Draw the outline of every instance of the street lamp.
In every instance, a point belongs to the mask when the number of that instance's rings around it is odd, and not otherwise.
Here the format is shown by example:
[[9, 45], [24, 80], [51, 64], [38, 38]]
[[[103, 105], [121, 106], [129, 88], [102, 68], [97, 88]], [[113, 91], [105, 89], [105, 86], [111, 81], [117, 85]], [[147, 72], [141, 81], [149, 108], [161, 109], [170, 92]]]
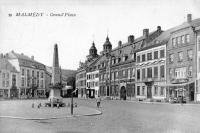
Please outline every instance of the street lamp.
[[36, 86], [35, 82], [36, 78], [37, 77], [32, 76], [32, 90], [31, 88], [32, 92], [32, 97], [34, 97], [34, 93]]
[[[71, 92], [71, 115], [73, 115], [73, 94], [79, 89], [75, 89], [75, 90]], [[72, 88], [71, 87], [71, 89], [72, 89]]]

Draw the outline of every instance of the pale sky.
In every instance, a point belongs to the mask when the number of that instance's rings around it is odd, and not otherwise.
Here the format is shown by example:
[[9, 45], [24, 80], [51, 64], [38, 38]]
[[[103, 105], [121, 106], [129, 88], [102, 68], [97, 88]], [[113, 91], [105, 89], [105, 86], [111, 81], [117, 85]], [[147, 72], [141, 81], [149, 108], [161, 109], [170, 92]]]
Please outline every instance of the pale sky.
[[[132, 34], [136, 38], [142, 35], [143, 28], [149, 28], [150, 32], [157, 29], [155, 28], [159, 25], [164, 30], [174, 27], [184, 22], [188, 13], [191, 13], [193, 19], [200, 18], [200, 0], [98, 0], [71, 0], [67, 1], [61, 0], [54, 1], [46, 0], [0, 0], [0, 53], [4, 53], [4, 54], [13, 50], [18, 53], [23, 53], [29, 56], [34, 56], [36, 60], [46, 65], [51, 66], [53, 61], [53, 47], [56, 42], [58, 44], [59, 56], [59, 61], [62, 68], [76, 70], [79, 65], [79, 61], [84, 61], [89, 53], [89, 49], [94, 41], [98, 50], [98, 53], [103, 50], [103, 44], [105, 41], [107, 33], [113, 46], [113, 48], [117, 47], [118, 41], [127, 42], [127, 37]], [[41, 12], [45, 14], [43, 17], [29, 17], [15, 16], [18, 12], [22, 13]], [[56, 17], [48, 16], [52, 13], [70, 13], [77, 15], [74, 17]], [[12, 17], [7, 16], [11, 13]]]

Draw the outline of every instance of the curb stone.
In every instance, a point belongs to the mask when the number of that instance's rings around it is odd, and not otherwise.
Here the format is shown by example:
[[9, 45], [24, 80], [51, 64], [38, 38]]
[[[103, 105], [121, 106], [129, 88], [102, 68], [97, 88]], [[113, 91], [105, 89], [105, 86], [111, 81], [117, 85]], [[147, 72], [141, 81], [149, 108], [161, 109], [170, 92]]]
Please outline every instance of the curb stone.
[[[180, 104], [182, 103], [171, 103], [157, 102], [145, 102], [141, 101], [143, 102], [137, 101], [126, 101], [128, 102], [132, 103], [130, 102], [134, 103], [147, 104], [160, 104], [167, 105], [165, 104], [172, 105], [182, 105]], [[184, 106], [184, 105], [188, 106], [193, 105], [200, 105], [200, 104], [196, 103], [187, 103], [185, 104], [186, 103], [182, 104]]]
[[76, 117], [87, 116], [91, 116], [102, 115], [102, 112], [98, 110], [94, 109], [97, 113], [89, 114], [83, 114], [69, 115], [60, 117], [56, 117], [42, 118], [28, 118], [24, 117], [10, 116], [0, 116], [0, 118], [6, 118], [15, 119], [30, 120], [45, 120], [56, 119], [71, 118]]

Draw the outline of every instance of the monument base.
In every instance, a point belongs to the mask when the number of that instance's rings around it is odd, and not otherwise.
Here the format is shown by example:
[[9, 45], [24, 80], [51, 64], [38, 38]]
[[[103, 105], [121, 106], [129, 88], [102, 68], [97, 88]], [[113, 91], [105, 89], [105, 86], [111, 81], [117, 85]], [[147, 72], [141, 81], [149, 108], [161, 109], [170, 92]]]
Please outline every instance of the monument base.
[[46, 106], [52, 106], [50, 107], [57, 106], [65, 106], [65, 103], [63, 103], [63, 98], [61, 96], [61, 90], [59, 89], [52, 89], [51, 88], [50, 93], [48, 100], [50, 102], [46, 103], [45, 107]]

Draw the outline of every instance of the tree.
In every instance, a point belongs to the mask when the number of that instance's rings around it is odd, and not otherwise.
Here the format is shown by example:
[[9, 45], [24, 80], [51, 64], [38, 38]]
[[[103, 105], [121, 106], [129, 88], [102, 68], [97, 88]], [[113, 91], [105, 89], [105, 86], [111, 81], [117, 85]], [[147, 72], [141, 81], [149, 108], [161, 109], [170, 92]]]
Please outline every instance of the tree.
[[50, 88], [56, 89], [60, 89], [60, 90], [65, 86], [61, 83], [57, 83], [54, 85], [53, 86], [51, 83]]
[[75, 88], [75, 77], [68, 77], [67, 80], [67, 85], [69, 85], [73, 87], [73, 91]]
[[[71, 76], [72, 77], [68, 77], [67, 80], [67, 85], [73, 86], [72, 87], [74, 91], [75, 89], [75, 77]], [[78, 94], [79, 93], [74, 93], [74, 97], [75, 95], [77, 98]]]

